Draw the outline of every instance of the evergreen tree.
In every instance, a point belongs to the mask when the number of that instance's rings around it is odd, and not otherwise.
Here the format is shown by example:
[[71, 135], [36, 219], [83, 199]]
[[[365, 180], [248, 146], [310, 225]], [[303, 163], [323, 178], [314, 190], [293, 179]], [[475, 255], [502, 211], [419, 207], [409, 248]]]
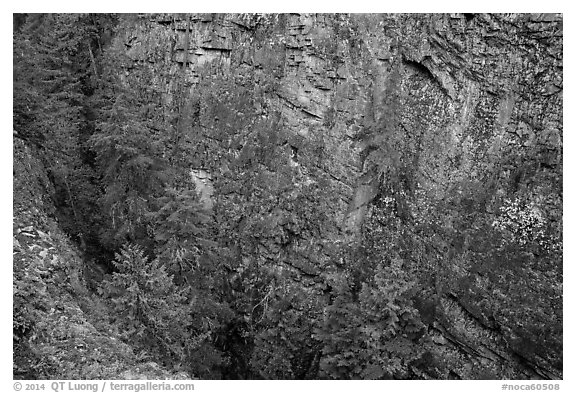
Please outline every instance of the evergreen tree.
[[92, 128], [88, 98], [93, 86], [96, 66], [92, 48], [97, 37], [95, 24], [99, 17], [85, 14], [31, 14], [22, 16], [19, 27], [14, 33], [14, 105], [13, 112], [14, 136], [23, 140], [31, 146], [39, 148], [44, 162], [48, 169], [56, 191], [54, 197], [63, 228], [75, 238], [84, 244], [98, 221], [98, 212], [94, 203], [99, 191], [95, 184], [95, 174], [90, 165], [90, 156], [85, 141]]

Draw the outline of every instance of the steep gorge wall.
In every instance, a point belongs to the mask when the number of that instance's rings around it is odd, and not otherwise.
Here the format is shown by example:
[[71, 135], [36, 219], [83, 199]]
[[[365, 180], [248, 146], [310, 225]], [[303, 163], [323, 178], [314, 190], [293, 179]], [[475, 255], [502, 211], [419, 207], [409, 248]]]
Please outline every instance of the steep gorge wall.
[[110, 323], [108, 311], [102, 301], [89, 291], [87, 282], [95, 273], [90, 271], [93, 266], [64, 232], [56, 216], [53, 197], [54, 189], [47, 175], [49, 171], [46, 164], [39, 159], [40, 152], [15, 139], [13, 153], [14, 182], [13, 225], [13, 378], [30, 380], [55, 378], [68, 379], [188, 379], [188, 374], [170, 372], [155, 362], [139, 359], [131, 345], [124, 342], [121, 336]]
[[[339, 222], [346, 221], [343, 212], [357, 210], [369, 197], [354, 196], [358, 180], [363, 171], [360, 153], [362, 145], [353, 139], [371, 122], [378, 122], [390, 72], [394, 66], [400, 71], [404, 108], [400, 108], [403, 131], [413, 138], [448, 138], [445, 142], [455, 149], [466, 139], [500, 145], [482, 149], [496, 155], [503, 144], [529, 145], [536, 143], [534, 130], [543, 131], [541, 139], [555, 149], [561, 140], [562, 42], [562, 20], [553, 15], [471, 16], [451, 15], [237, 15], [210, 14], [191, 16], [190, 26], [180, 17], [171, 15], [143, 16], [138, 28], [122, 31], [117, 43], [126, 46], [126, 55], [136, 63], [143, 62], [158, 63], [158, 89], [164, 92], [166, 101], [173, 99], [171, 84], [186, 59], [186, 82], [192, 96], [201, 106], [193, 132], [201, 144], [207, 144], [204, 155], [198, 155], [198, 166], [218, 171], [222, 160], [212, 169], [209, 164], [220, 154], [229, 162], [250, 148], [250, 131], [275, 124], [272, 131], [283, 134], [273, 147], [285, 165], [294, 153], [284, 145], [305, 149], [297, 154], [302, 169], [317, 168], [337, 184], [341, 198]], [[325, 144], [324, 168], [319, 168], [305, 148], [319, 140]], [[186, 30], [189, 26], [188, 55], [184, 54]], [[208, 141], [215, 133], [219, 144], [210, 146]]]
[[[454, 377], [561, 378], [561, 328], [548, 329], [546, 320], [561, 324], [561, 257], [557, 249], [544, 253], [519, 250], [514, 260], [499, 259], [495, 243], [479, 236], [488, 220], [503, 223], [502, 206], [521, 206], [518, 214], [537, 216], [561, 233], [562, 167], [562, 17], [557, 15], [253, 15], [213, 14], [205, 15], [141, 15], [120, 29], [113, 44], [126, 54], [126, 72], [145, 64], [154, 71], [154, 88], [167, 103], [185, 96], [190, 119], [183, 131], [194, 144], [194, 169], [209, 173], [214, 187], [213, 201], [217, 225], [237, 235], [225, 240], [237, 254], [237, 271], [257, 260], [303, 281], [299, 284], [315, 294], [314, 278], [337, 257], [334, 247], [362, 239], [365, 219], [374, 216], [375, 203], [390, 204], [401, 221], [421, 222], [433, 226], [441, 248], [431, 262], [414, 262], [411, 272], [429, 272], [429, 301], [420, 312], [430, 311], [430, 354], [446, 359], [444, 367], [425, 366], [424, 377]], [[514, 241], [524, 246], [527, 241], [518, 230]], [[536, 317], [524, 315], [531, 306], [539, 308]], [[542, 329], [523, 327], [523, 318]], [[241, 236], [246, 231], [261, 234], [248, 239]], [[511, 295], [512, 301], [502, 303], [501, 294]]]

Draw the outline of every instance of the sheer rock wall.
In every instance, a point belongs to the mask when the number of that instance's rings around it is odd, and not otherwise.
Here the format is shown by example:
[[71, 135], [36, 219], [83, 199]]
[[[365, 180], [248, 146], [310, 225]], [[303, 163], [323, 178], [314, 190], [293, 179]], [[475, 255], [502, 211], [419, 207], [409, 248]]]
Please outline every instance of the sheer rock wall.
[[[562, 332], [523, 327], [524, 309], [534, 307], [542, 310], [534, 324], [544, 324], [546, 318], [561, 324], [561, 259], [550, 257], [543, 266], [536, 254], [518, 254], [519, 262], [481, 259], [494, 244], [478, 239], [479, 223], [475, 211], [498, 222], [503, 201], [518, 201], [545, 215], [548, 223], [561, 228], [562, 120], [562, 16], [553, 14], [521, 15], [452, 14], [432, 15], [237, 15], [233, 14], [181, 15], [139, 15], [131, 27], [118, 32], [114, 45], [125, 50], [128, 61], [126, 71], [143, 63], [155, 69], [156, 87], [167, 103], [177, 99], [174, 75], [184, 75], [185, 94], [194, 117], [185, 131], [196, 144], [194, 167], [209, 173], [213, 181], [215, 212], [226, 206], [268, 206], [270, 210], [258, 213], [267, 222], [260, 238], [234, 240], [242, 263], [258, 258], [277, 269], [294, 273], [303, 286], [313, 286], [314, 278], [333, 257], [332, 246], [361, 239], [364, 222], [377, 200], [387, 197], [404, 220], [438, 216], [439, 237], [452, 233], [440, 253], [462, 265], [435, 265], [428, 300], [422, 300], [421, 315], [429, 313], [429, 352], [445, 361], [444, 366], [413, 366], [418, 377], [467, 378], [560, 378], [562, 374]], [[321, 225], [294, 229], [294, 218], [308, 205], [317, 204], [320, 197], [331, 207], [322, 211]], [[239, 211], [233, 222], [220, 223], [241, 234], [249, 211]], [[450, 207], [451, 196], [468, 192], [459, 205]], [[501, 294], [510, 294], [514, 304], [498, 305]]]

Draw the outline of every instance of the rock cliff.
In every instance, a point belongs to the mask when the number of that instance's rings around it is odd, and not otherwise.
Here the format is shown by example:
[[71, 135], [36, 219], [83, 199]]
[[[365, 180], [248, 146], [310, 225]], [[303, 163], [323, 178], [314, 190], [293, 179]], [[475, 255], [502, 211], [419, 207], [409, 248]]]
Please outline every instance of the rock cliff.
[[[395, 350], [405, 354], [406, 361], [384, 377], [438, 379], [562, 379], [562, 251], [563, 19], [557, 14], [350, 14], [157, 14], [135, 15], [120, 24], [110, 46], [124, 54], [123, 71], [125, 76], [144, 66], [152, 71], [152, 88], [166, 107], [180, 99], [189, 116], [178, 131], [195, 144], [190, 157], [195, 180], [207, 185], [200, 197], [210, 209], [218, 243], [229, 250], [230, 296], [242, 289], [233, 285], [255, 266], [277, 277], [285, 291], [304, 293], [308, 298], [293, 301], [315, 311], [331, 303], [327, 278], [334, 271], [349, 271], [341, 250], [352, 247], [374, 257], [375, 251], [404, 260], [402, 269], [415, 288], [409, 298], [423, 326], [416, 335], [397, 342]], [[312, 366], [304, 373], [293, 368], [291, 376], [312, 377]], [[419, 356], [412, 355], [414, 345], [421, 349]]]

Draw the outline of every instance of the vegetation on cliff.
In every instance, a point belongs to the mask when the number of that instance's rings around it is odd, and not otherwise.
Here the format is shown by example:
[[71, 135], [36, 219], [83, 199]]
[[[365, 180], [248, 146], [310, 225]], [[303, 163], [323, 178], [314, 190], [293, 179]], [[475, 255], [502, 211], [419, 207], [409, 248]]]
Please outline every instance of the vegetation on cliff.
[[552, 15], [179, 15], [28, 14], [14, 17], [14, 377], [31, 379], [122, 378], [345, 379], [506, 379], [562, 378], [562, 18]]

